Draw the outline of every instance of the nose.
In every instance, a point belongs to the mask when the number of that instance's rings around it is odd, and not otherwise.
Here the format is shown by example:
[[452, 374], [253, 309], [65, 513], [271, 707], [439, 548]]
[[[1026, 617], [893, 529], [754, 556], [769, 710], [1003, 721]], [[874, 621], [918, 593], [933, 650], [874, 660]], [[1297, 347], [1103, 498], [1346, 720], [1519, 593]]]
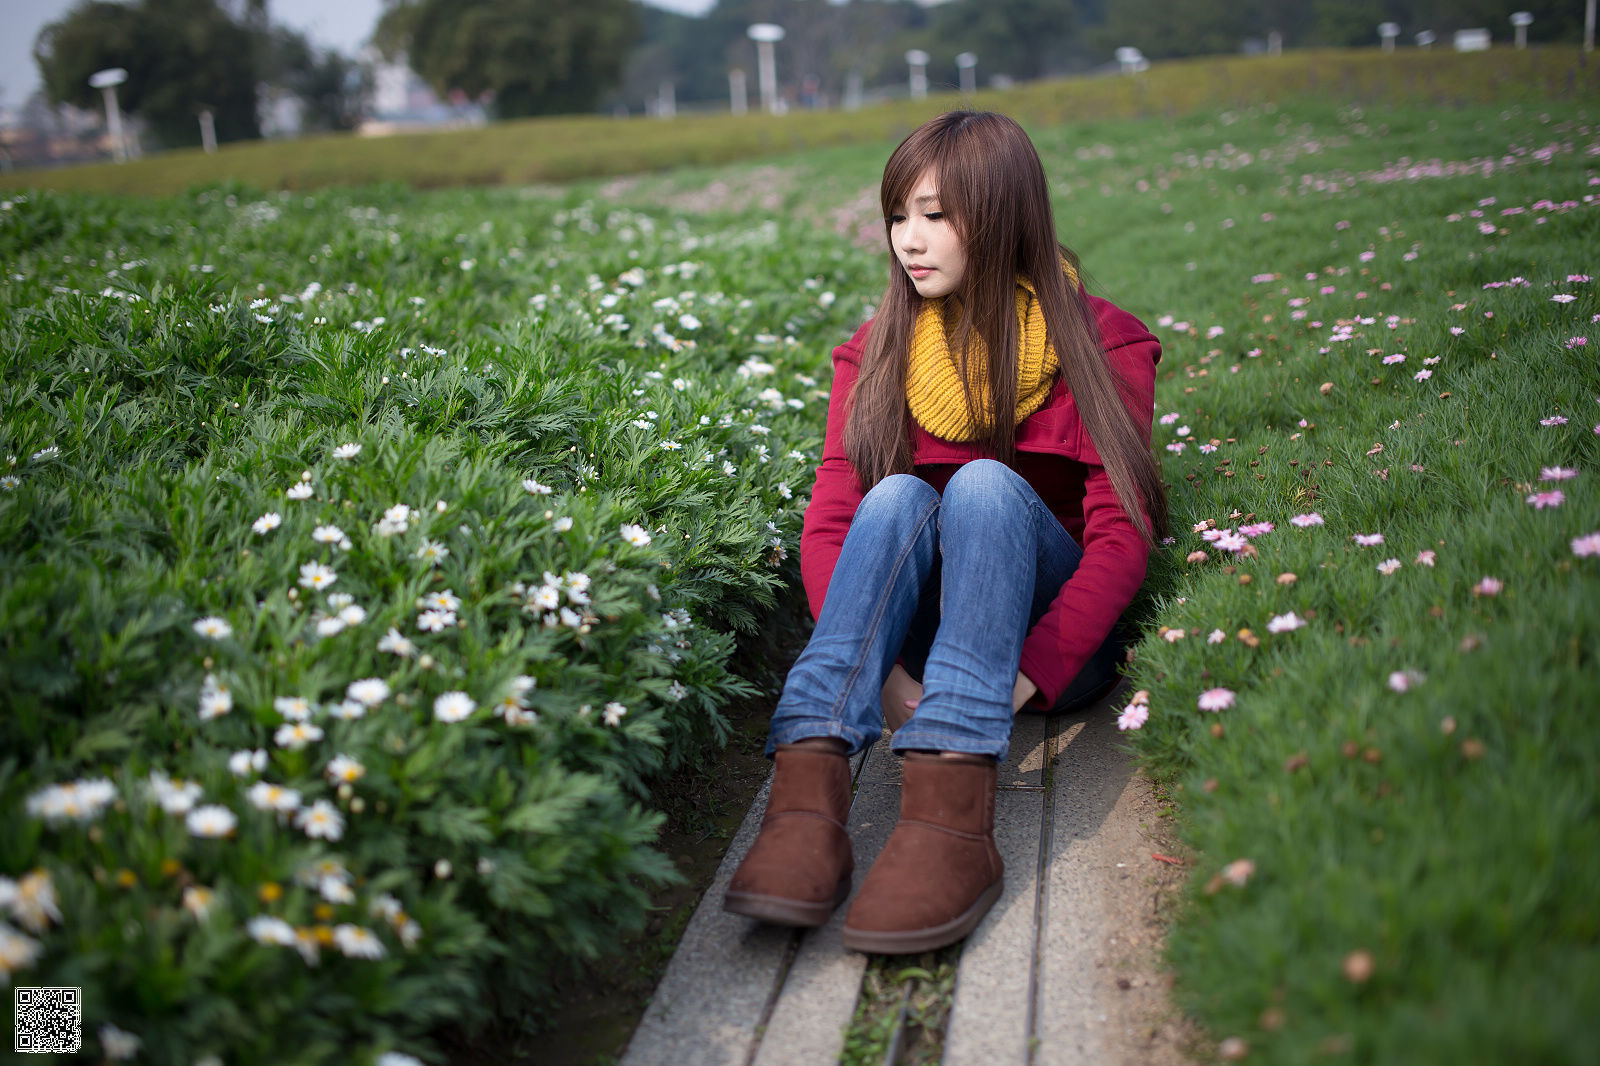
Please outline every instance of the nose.
[[913, 255], [926, 250], [926, 240], [924, 231], [915, 216], [905, 220], [897, 229], [896, 240], [902, 252], [907, 255]]

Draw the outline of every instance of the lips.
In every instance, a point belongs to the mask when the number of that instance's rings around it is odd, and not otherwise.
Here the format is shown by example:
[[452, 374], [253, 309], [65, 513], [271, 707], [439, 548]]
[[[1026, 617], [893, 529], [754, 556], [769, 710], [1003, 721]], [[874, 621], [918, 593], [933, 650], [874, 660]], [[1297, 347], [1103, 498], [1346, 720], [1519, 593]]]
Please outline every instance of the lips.
[[935, 268], [919, 265], [909, 265], [905, 268], [909, 275], [916, 279], [920, 280], [931, 274]]

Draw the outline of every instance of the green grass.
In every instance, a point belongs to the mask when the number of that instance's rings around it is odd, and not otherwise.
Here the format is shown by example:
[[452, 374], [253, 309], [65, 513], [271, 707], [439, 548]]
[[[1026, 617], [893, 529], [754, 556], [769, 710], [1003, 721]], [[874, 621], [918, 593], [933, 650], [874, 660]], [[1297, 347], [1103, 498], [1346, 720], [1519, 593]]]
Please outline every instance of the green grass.
[[[878, 144], [819, 150], [773, 165], [690, 170], [560, 189], [411, 192], [399, 187], [265, 195], [231, 184], [158, 201], [34, 194], [1, 210], [0, 434], [17, 483], [0, 491], [2, 807], [23, 830], [0, 839], [0, 876], [49, 869], [63, 910], [13, 983], [84, 985], [91, 1032], [105, 1019], [140, 1033], [153, 1060], [275, 1061], [274, 1035], [292, 1031], [307, 1063], [397, 1046], [430, 1057], [429, 1027], [536, 1000], [550, 966], [605, 947], [609, 925], [635, 923], [662, 868], [651, 859], [647, 785], [655, 768], [713, 750], [718, 706], [740, 687], [722, 668], [732, 637], [792, 571], [795, 538], [821, 428], [828, 351], [867, 313], [883, 277], [871, 189], [884, 159]], [[1600, 246], [1594, 112], [1572, 101], [1433, 109], [1286, 100], [1177, 117], [1030, 125], [1057, 191], [1058, 224], [1100, 290], [1149, 322], [1165, 344], [1155, 441], [1173, 491], [1175, 542], [1153, 559], [1133, 674], [1153, 713], [1129, 743], [1178, 798], [1196, 876], [1170, 945], [1179, 1001], [1218, 1039], [1237, 1036], [1268, 1062], [1594, 1062], [1592, 1008], [1600, 998], [1600, 822], [1595, 811], [1597, 570], [1570, 542], [1600, 529], [1596, 294], [1591, 250]], [[225, 762], [246, 746], [271, 752], [267, 778], [341, 805], [349, 822], [337, 848], [252, 809]], [[301, 693], [328, 703], [366, 676], [384, 676], [399, 697], [302, 753], [275, 746], [273, 696]], [[389, 948], [378, 962], [255, 944], [242, 925], [264, 911], [298, 925], [370, 922]], [[142, 798], [150, 768], [197, 780], [241, 819], [233, 839], [201, 840]], [[127, 802], [91, 827], [49, 827], [21, 813], [28, 794], [78, 775], [111, 775]], [[517, 673], [536, 674], [537, 731], [517, 734], [482, 710], [457, 733], [431, 718], [433, 697], [460, 688], [489, 706]], [[547, 629], [521, 606], [545, 570], [591, 573], [599, 625]], [[369, 616], [350, 631], [318, 640], [306, 620], [326, 603], [296, 585], [300, 563], [328, 559]], [[355, 873], [358, 899], [323, 919], [295, 871], [335, 854]], [[443, 585], [462, 595], [464, 629], [418, 633], [416, 595]], [[1224, 528], [1271, 520], [1249, 557], [1223, 558], [1189, 529], [1208, 518]], [[379, 891], [395, 894], [427, 934], [409, 949], [366, 910]], [[233, 685], [234, 711], [206, 723], [195, 712], [208, 671]], [[368, 771], [343, 798], [321, 773], [336, 750], [359, 756]], [[692, 648], [666, 668], [669, 606], [693, 610]], [[393, 502], [416, 505], [423, 528], [383, 539], [371, 527]], [[429, 667], [375, 650], [392, 623], [434, 658]], [[182, 909], [188, 883], [218, 890], [206, 924]], [[1220, 686], [1238, 694], [1220, 715], [1198, 710], [1199, 693]], [[205, 643], [190, 624], [215, 613], [235, 636]], [[424, 534], [451, 549], [437, 569], [412, 557]], [[327, 521], [351, 535], [348, 553], [309, 539]], [[1238, 859], [1255, 864], [1245, 885], [1212, 880]], [[678, 352], [650, 336], [655, 324], [698, 342]], [[646, 522], [648, 547], [623, 544], [619, 523]], [[593, 719], [613, 699], [631, 708], [618, 728]], [[249, 524], [269, 508], [286, 521], [263, 538]], [[1309, 624], [1271, 634], [1268, 620], [1293, 610]], [[1557, 486], [1565, 502], [1536, 510], [1524, 498]], [[754, 355], [777, 369], [752, 381], [737, 372]], [[535, 500], [518, 487], [530, 475], [557, 491]], [[1363, 951], [1372, 973], [1352, 981], [1346, 960]], [[284, 499], [306, 469], [314, 499]], [[1472, 594], [1484, 575], [1505, 582], [1497, 597]], [[1410, 669], [1424, 679], [1400, 693], [1387, 680]], [[1298, 530], [1287, 519], [1313, 510], [1326, 524]], [[1580, 473], [1540, 485], [1542, 466]], [[791, 551], [774, 570], [770, 535]]]
[[[922, 102], [904, 101], [853, 112], [797, 112], [778, 118], [765, 115], [685, 114], [670, 122], [645, 118], [571, 117], [510, 121], [479, 129], [367, 139], [333, 136], [226, 146], [213, 156], [196, 149], [172, 152], [132, 162], [0, 175], [0, 189], [43, 188], [172, 196], [196, 184], [235, 179], [263, 189], [309, 189], [328, 185], [397, 182], [417, 187], [549, 182], [791, 154], [823, 146], [855, 144], [892, 145], [923, 120], [963, 101], [947, 91]], [[1377, 50], [1293, 52], [1278, 58], [1217, 57], [1160, 63], [1138, 78], [1102, 77], [1040, 82], [1005, 91], [982, 91], [975, 103], [1043, 127], [1095, 118], [1175, 117], [1311, 94], [1358, 102], [1453, 107], [1494, 100], [1597, 97], [1600, 77], [1595, 64], [1573, 47], [1549, 46], [1524, 51], [1501, 49], [1488, 54], [1407, 51], [1386, 55]]]

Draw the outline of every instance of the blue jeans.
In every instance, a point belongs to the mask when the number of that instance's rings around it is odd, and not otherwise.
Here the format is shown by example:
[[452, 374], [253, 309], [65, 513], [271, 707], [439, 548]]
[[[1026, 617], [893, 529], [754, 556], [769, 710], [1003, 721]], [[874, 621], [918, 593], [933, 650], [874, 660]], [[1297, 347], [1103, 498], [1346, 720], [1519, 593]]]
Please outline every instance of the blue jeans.
[[[953, 474], [942, 496], [915, 475], [885, 477], [865, 495], [852, 521], [810, 641], [791, 669], [773, 718], [767, 748], [812, 737], [840, 737], [854, 753], [882, 734], [881, 688], [898, 657], [923, 684], [923, 695], [910, 721], [894, 734], [893, 749], [955, 751], [1006, 758], [1014, 715], [1012, 697], [1024, 638], [1080, 563], [1082, 550], [1022, 477], [998, 461], [983, 459], [966, 462]], [[1121, 643], [1114, 635], [1103, 644], [1057, 702], [1065, 707], [1114, 679]]]

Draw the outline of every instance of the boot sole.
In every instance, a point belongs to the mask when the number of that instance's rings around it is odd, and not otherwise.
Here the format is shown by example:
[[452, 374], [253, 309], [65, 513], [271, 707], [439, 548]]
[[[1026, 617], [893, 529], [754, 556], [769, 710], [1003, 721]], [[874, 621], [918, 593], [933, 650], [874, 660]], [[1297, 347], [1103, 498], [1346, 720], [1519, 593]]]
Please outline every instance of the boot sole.
[[825, 925], [839, 905], [849, 896], [851, 888], [851, 875], [847, 873], [840, 881], [832, 901], [812, 902], [777, 896], [729, 890], [725, 892], [723, 909], [727, 912], [752, 918], [772, 924], [804, 928], [815, 928]]
[[842, 941], [846, 948], [864, 953], [894, 955], [919, 953], [938, 949], [961, 940], [972, 932], [1002, 894], [1004, 884], [1003, 878], [990, 885], [967, 910], [949, 922], [922, 929], [885, 931], [852, 929], [847, 923], [842, 929]]

